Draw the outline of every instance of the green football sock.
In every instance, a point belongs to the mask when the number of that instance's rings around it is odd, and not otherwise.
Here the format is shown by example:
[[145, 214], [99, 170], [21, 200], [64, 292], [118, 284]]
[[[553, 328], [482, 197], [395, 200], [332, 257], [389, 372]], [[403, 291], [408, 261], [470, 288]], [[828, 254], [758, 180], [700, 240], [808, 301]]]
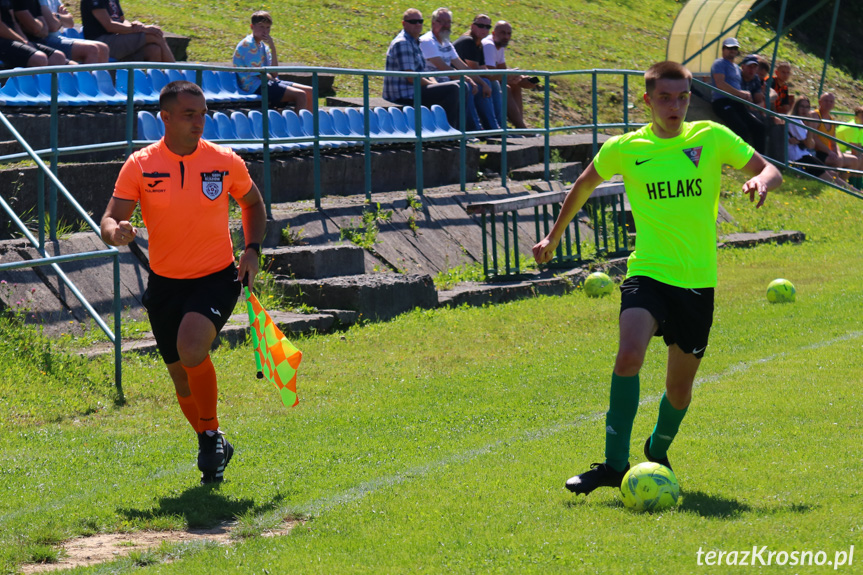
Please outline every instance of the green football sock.
[[606, 415], [606, 442], [605, 451], [606, 463], [618, 471], [624, 470], [629, 461], [631, 431], [638, 407], [639, 399], [639, 375], [625, 377], [612, 374], [609, 409]]
[[668, 449], [677, 433], [681, 423], [688, 410], [688, 406], [680, 410], [673, 407], [664, 392], [660, 402], [659, 413], [656, 425], [651, 437], [651, 441], [649, 450], [652, 457], [661, 459], [666, 457]]

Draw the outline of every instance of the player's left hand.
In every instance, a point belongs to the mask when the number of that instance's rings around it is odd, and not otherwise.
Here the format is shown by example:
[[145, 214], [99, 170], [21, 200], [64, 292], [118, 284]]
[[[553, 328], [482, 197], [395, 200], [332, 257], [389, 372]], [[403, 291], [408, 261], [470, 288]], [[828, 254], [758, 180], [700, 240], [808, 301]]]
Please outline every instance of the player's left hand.
[[238, 265], [238, 276], [242, 282], [244, 277], [248, 276], [248, 286], [250, 291], [253, 289], [254, 281], [259, 269], [259, 257], [257, 253], [254, 249], [247, 249], [241, 254]]
[[764, 204], [768, 192], [766, 184], [757, 176], [744, 183], [742, 189], [743, 193], [748, 193], [750, 196], [750, 201], [755, 201], [755, 194], [757, 193], [759, 197], [758, 203], [756, 204], [756, 208], [760, 208]]

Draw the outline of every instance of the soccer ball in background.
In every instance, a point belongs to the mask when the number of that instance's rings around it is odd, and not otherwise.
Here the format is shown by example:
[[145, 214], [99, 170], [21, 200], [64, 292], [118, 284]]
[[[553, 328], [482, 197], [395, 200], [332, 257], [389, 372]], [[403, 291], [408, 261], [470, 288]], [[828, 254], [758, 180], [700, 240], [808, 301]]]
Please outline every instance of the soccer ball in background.
[[794, 302], [796, 298], [796, 290], [793, 284], [789, 281], [785, 279], [780, 278], [774, 280], [768, 285], [767, 294], [767, 298], [770, 303], [779, 303]]
[[643, 462], [633, 467], [625, 474], [620, 488], [623, 502], [626, 507], [635, 511], [659, 511], [673, 507], [678, 503], [680, 490], [678, 481], [672, 470], [660, 464], [651, 462]]
[[585, 293], [590, 297], [600, 297], [611, 294], [614, 289], [614, 283], [608, 275], [602, 272], [593, 272], [585, 280], [583, 286]]

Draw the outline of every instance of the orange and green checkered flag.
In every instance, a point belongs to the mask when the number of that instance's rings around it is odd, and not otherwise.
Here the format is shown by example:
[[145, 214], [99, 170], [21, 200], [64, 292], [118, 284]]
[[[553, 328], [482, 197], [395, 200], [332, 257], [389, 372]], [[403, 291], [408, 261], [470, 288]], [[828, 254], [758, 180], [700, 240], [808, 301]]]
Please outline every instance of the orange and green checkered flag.
[[297, 405], [299, 401], [296, 389], [297, 370], [302, 359], [302, 352], [296, 348], [283, 334], [256, 297], [247, 286], [244, 287], [250, 324], [250, 330], [255, 351], [255, 356], [258, 372], [256, 376], [260, 379], [265, 378], [276, 387], [285, 406], [291, 407]]

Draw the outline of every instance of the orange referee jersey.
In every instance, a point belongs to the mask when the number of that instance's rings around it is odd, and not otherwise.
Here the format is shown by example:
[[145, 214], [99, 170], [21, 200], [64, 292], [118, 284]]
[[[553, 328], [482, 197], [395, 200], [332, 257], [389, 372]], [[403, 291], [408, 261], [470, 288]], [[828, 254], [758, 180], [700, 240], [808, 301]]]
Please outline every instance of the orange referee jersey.
[[195, 152], [186, 156], [175, 155], [162, 140], [134, 153], [126, 160], [115, 185], [113, 197], [140, 202], [145, 225], [148, 231], [150, 267], [157, 275], [178, 279], [198, 278], [222, 270], [234, 261], [233, 247], [229, 230], [229, 194], [236, 199], [243, 197], [252, 188], [252, 182], [244, 161], [229, 149], [201, 140]]

